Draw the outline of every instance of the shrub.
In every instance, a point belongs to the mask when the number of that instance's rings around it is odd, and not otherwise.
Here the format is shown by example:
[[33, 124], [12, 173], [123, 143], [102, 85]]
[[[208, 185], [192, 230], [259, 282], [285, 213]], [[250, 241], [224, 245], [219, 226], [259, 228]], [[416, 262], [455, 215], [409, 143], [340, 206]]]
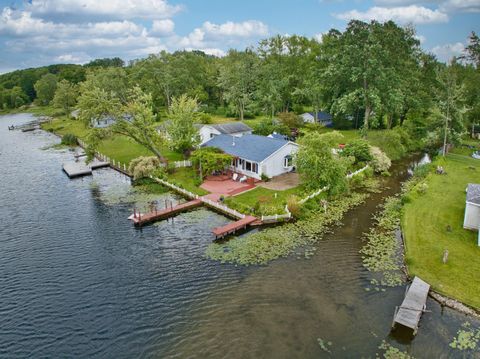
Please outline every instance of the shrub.
[[131, 161], [128, 170], [133, 175], [133, 179], [136, 180], [143, 178], [148, 177], [158, 170], [160, 163], [159, 159], [155, 156], [145, 157], [142, 156], [134, 159]]
[[198, 117], [198, 122], [202, 124], [211, 124], [212, 122], [212, 116], [210, 114], [204, 113], [200, 113]]
[[378, 173], [383, 173], [387, 172], [391, 165], [391, 161], [389, 157], [377, 147], [371, 146], [369, 149], [372, 158], [370, 163], [374, 171]]
[[261, 180], [264, 182], [268, 182], [270, 179], [266, 174], [262, 173], [261, 176]]
[[287, 198], [287, 207], [293, 217], [298, 218], [300, 217], [301, 213], [301, 206], [300, 201], [298, 197], [294, 195], [292, 195]]
[[363, 139], [356, 139], [347, 144], [342, 152], [342, 156], [348, 157], [352, 155], [355, 159], [355, 163], [363, 162], [367, 162], [371, 160], [372, 156], [370, 152], [370, 147], [367, 141]]
[[72, 146], [77, 145], [77, 136], [76, 136], [72, 134], [64, 134], [66, 135], [62, 136], [61, 143], [64, 145]]

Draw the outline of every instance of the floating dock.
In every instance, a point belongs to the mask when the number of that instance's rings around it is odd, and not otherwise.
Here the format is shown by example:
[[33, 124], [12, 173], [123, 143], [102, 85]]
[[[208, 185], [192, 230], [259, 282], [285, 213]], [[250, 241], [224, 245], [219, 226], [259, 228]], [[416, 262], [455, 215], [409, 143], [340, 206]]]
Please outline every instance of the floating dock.
[[143, 213], [134, 213], [127, 219], [132, 220], [135, 226], [140, 226], [159, 220], [164, 219], [200, 206], [204, 203], [199, 199], [196, 199], [191, 201], [174, 206], [170, 207], [160, 210], [156, 210], [149, 213], [141, 214]]
[[215, 228], [213, 230], [213, 234], [215, 235], [215, 239], [223, 238], [228, 235], [234, 233], [239, 230], [246, 229], [246, 227], [250, 225], [254, 222], [257, 221], [257, 218], [253, 216], [245, 216], [245, 217], [235, 222], [232, 222], [224, 226]]
[[415, 277], [408, 288], [404, 299], [400, 307], [396, 307], [393, 321], [392, 328], [396, 326], [397, 323], [413, 330], [414, 335], [416, 334], [421, 316], [426, 308], [426, 302], [430, 286], [430, 285], [422, 280], [418, 277]]
[[83, 162], [68, 162], [63, 164], [63, 171], [67, 174], [69, 178], [81, 177], [82, 176], [92, 175], [93, 170], [109, 166], [108, 162], [99, 161], [95, 160], [88, 164], [88, 165]]
[[63, 164], [63, 171], [67, 174], [69, 178], [73, 178], [78, 177], [90, 175], [92, 174], [92, 168], [86, 165], [85, 163], [81, 162], [69, 162]]

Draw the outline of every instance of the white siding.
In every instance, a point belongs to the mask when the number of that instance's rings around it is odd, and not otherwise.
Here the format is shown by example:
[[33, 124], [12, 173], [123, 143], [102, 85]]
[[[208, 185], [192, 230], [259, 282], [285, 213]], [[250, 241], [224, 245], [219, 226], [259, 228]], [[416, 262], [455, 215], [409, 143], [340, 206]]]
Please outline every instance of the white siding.
[[213, 135], [218, 135], [221, 133], [220, 132], [213, 128], [209, 126], [204, 126], [200, 128], [199, 133], [201, 140], [201, 144], [205, 143], [213, 137]]
[[293, 156], [298, 150], [298, 145], [292, 143], [288, 143], [272, 155], [263, 161], [260, 166], [259, 176], [263, 173], [270, 178], [289, 172], [293, 169], [293, 165], [286, 168], [284, 166], [284, 160], [287, 155]]
[[304, 119], [302, 120], [306, 123], [314, 123], [315, 121], [315, 120], [314, 116], [309, 113], [305, 113], [301, 115], [300, 116]]
[[466, 203], [465, 213], [464, 220], [464, 228], [475, 230], [478, 230], [480, 225], [480, 207], [470, 203]]
[[258, 173], [252, 172], [254, 171], [249, 171], [245, 169], [243, 169], [243, 165], [240, 164], [240, 161], [237, 161], [238, 165], [236, 166], [232, 166], [232, 168], [235, 172], [246, 175], [246, 176], [255, 178], [260, 180], [261, 178], [261, 165], [256, 162], [250, 161], [243, 159], [238, 158], [240, 159], [237, 160], [241, 160], [250, 162], [253, 164], [257, 164], [258, 172]]

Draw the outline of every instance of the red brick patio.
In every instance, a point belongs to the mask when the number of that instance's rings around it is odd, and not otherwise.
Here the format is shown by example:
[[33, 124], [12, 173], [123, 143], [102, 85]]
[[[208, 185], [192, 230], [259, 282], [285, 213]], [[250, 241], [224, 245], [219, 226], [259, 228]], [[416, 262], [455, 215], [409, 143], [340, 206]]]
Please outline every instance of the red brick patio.
[[230, 196], [244, 192], [255, 187], [255, 185], [245, 183], [241, 183], [233, 180], [227, 177], [223, 177], [211, 176], [204, 181], [200, 187], [212, 193], [206, 196], [206, 197], [216, 201], [221, 195], [225, 196]]

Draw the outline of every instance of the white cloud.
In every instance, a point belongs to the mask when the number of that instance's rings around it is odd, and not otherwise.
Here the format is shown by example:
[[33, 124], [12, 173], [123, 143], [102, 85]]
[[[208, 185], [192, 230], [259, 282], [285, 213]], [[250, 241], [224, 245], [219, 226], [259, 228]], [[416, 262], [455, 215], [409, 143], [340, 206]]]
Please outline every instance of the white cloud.
[[323, 39], [323, 37], [326, 33], [327, 32], [322, 32], [320, 33], [315, 34], [314, 33], [313, 38], [316, 40], [320, 43], [322, 43]]
[[460, 42], [459, 42], [451, 44], [447, 44], [436, 46], [431, 49], [431, 52], [436, 55], [439, 60], [447, 62], [447, 61], [451, 60], [454, 56], [458, 56], [462, 54], [465, 48], [464, 44]]
[[25, 5], [25, 9], [33, 14], [37, 17], [52, 17], [67, 16], [72, 17], [99, 16], [111, 19], [133, 19], [137, 18], [150, 19], [156, 19], [169, 18], [182, 9], [182, 7], [177, 5], [173, 6], [169, 4], [166, 0], [33, 0]]
[[440, 9], [445, 12], [460, 12], [475, 13], [480, 12], [480, 0], [447, 0], [440, 5]]
[[173, 34], [174, 28], [174, 23], [172, 20], [168, 19], [163, 19], [165, 20], [154, 20], [151, 28], [150, 32], [152, 35], [163, 36], [167, 36]]
[[195, 48], [200, 49], [217, 48], [220, 44], [224, 46], [236, 43], [240, 40], [253, 40], [262, 37], [267, 36], [269, 32], [267, 25], [260, 21], [254, 20], [249, 20], [243, 22], [235, 23], [230, 21], [222, 24], [215, 24], [208, 21], [204, 23], [201, 27], [195, 29], [188, 35], [180, 39], [179, 44], [185, 48]]
[[418, 34], [414, 36], [420, 43], [420, 44], [424, 44], [426, 41], [426, 37], [422, 35], [418, 35]]
[[84, 53], [78, 53], [76, 54], [70, 53], [66, 54], [63, 54], [55, 57], [54, 60], [55, 63], [82, 64], [90, 61], [91, 57]]
[[408, 6], [404, 6], [388, 8], [384, 7], [373, 7], [364, 12], [356, 10], [349, 11], [339, 14], [335, 14], [334, 16], [340, 19], [345, 20], [357, 19], [358, 20], [367, 21], [376, 20], [382, 22], [392, 20], [402, 24], [412, 23], [413, 24], [423, 24], [448, 22], [448, 15], [438, 10], [432, 10], [423, 6], [412, 5]]

